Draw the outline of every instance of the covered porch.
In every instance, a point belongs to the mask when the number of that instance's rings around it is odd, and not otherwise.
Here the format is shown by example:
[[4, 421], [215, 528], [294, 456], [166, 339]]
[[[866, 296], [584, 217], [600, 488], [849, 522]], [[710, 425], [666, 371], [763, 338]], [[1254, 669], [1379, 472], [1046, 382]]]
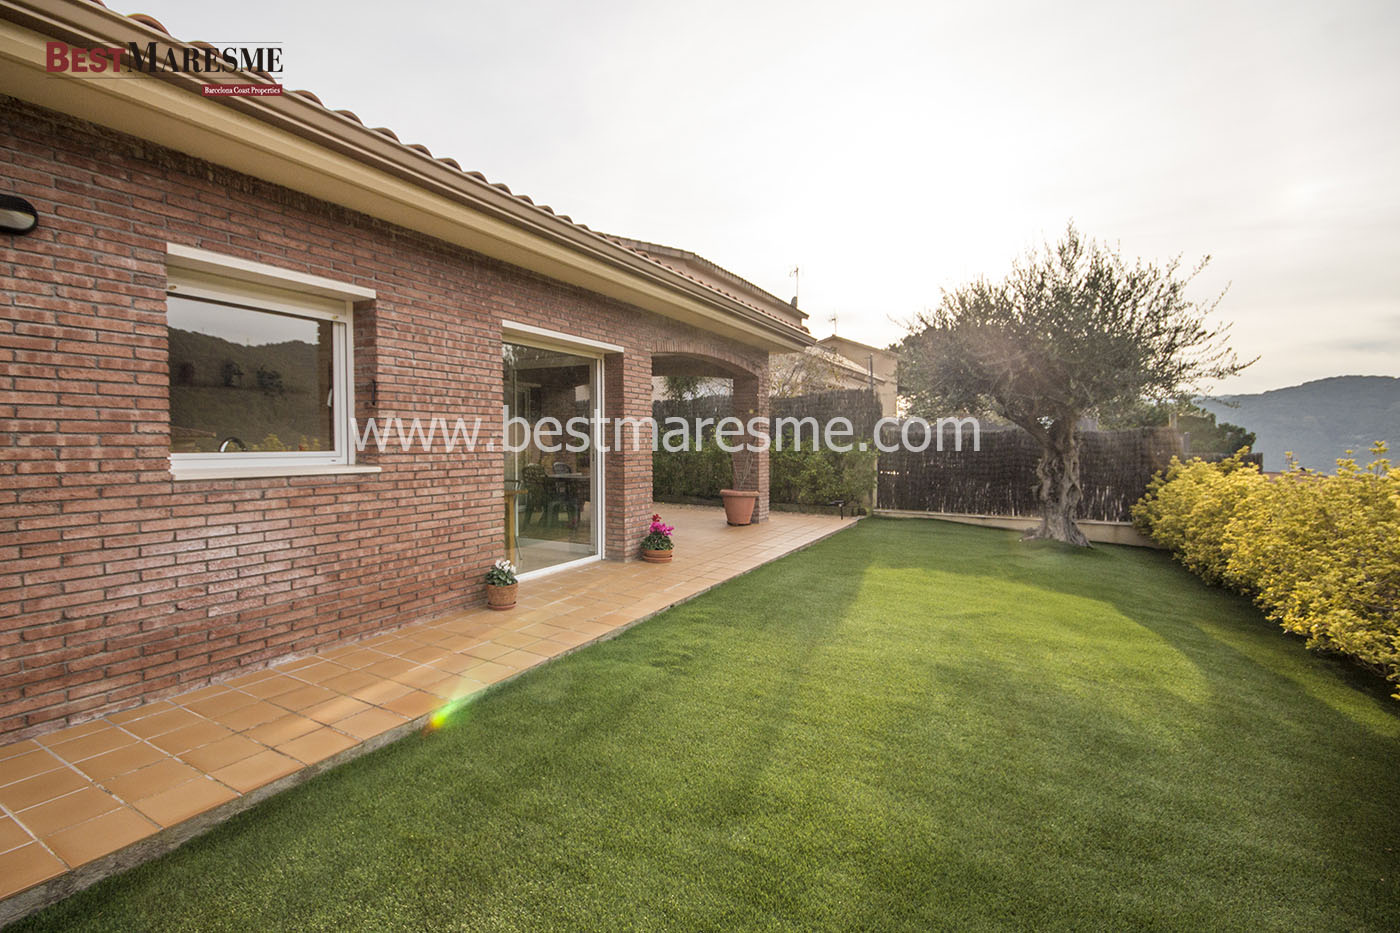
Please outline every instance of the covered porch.
[[507, 613], [478, 608], [413, 624], [266, 668], [240, 673], [212, 685], [0, 748], [0, 925], [119, 871], [153, 858], [270, 795], [430, 724], [434, 715], [532, 667], [618, 632], [667, 608], [852, 525], [832, 516], [780, 513], [758, 526], [728, 527], [720, 509], [658, 504], [655, 509], [676, 527], [676, 558], [669, 564], [605, 561], [578, 566], [522, 583], [518, 607]]

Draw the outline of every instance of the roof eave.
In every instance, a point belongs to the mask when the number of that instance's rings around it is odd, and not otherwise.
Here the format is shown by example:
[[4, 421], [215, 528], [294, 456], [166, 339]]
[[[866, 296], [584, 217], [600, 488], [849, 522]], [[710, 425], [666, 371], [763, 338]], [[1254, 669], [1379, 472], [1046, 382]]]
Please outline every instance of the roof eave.
[[[261, 177], [277, 147], [269, 138], [254, 143], [239, 136], [249, 120], [419, 190], [433, 198], [431, 223], [412, 223], [412, 205], [371, 183], [356, 185], [325, 167], [325, 178], [312, 178], [315, 164], [288, 164], [288, 171], [268, 180], [468, 247], [482, 253], [777, 352], [812, 345], [814, 337], [668, 269], [627, 248], [448, 163], [296, 93], [260, 98], [231, 97], [203, 98], [198, 89], [207, 82], [193, 75], [166, 72], [96, 81], [44, 73], [39, 49], [46, 38], [93, 46], [155, 41], [172, 46], [192, 46], [148, 25], [93, 4], [46, 0], [0, 0], [0, 77], [7, 94], [129, 133], [123, 118], [145, 106], [143, 138]], [[243, 81], [267, 81], [267, 76], [245, 73], [230, 76]], [[465, 212], [452, 218], [448, 203]], [[453, 236], [453, 220], [461, 235]]]

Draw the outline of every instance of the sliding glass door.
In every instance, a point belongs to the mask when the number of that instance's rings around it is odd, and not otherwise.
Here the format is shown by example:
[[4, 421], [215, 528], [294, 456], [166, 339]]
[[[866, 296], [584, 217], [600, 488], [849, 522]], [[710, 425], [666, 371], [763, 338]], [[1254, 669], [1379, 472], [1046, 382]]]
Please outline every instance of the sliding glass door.
[[600, 465], [596, 452], [599, 394], [599, 360], [558, 350], [506, 342], [503, 346], [504, 399], [506, 418], [504, 439], [506, 552], [522, 573], [541, 570], [601, 554]]

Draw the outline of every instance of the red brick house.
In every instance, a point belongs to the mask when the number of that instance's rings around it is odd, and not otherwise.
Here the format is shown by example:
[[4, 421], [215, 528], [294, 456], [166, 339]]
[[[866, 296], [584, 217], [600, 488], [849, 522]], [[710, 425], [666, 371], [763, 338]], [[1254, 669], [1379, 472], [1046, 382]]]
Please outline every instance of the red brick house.
[[[502, 408], [529, 421], [569, 414], [643, 418], [650, 414], [652, 375], [703, 370], [734, 378], [738, 403], [762, 414], [768, 355], [811, 345], [799, 313], [759, 305], [553, 212], [300, 91], [265, 97], [205, 96], [206, 84], [268, 83], [268, 74], [167, 72], [104, 74], [45, 71], [48, 47], [192, 49], [145, 16], [121, 16], [87, 0], [22, 0], [0, 6], [0, 194], [32, 204], [39, 222], [29, 234], [0, 233], [0, 736], [12, 740], [197, 686], [228, 672], [478, 602], [482, 572], [510, 548], [531, 570], [591, 559], [632, 560], [651, 504], [651, 450], [604, 451], [596, 436], [553, 458], [503, 450]], [[481, 419], [475, 450], [355, 448], [367, 418]], [[766, 514], [766, 454], [758, 459], [759, 518]]]

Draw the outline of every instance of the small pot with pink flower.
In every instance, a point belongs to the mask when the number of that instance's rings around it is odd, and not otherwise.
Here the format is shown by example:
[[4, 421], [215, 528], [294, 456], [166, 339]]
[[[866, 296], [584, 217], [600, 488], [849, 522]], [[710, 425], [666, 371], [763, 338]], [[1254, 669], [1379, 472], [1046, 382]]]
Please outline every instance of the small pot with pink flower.
[[643, 559], [648, 562], [659, 563], [671, 562], [674, 550], [674, 545], [671, 537], [675, 527], [667, 525], [661, 521], [659, 514], [653, 514], [647, 534], [643, 539], [641, 545]]

